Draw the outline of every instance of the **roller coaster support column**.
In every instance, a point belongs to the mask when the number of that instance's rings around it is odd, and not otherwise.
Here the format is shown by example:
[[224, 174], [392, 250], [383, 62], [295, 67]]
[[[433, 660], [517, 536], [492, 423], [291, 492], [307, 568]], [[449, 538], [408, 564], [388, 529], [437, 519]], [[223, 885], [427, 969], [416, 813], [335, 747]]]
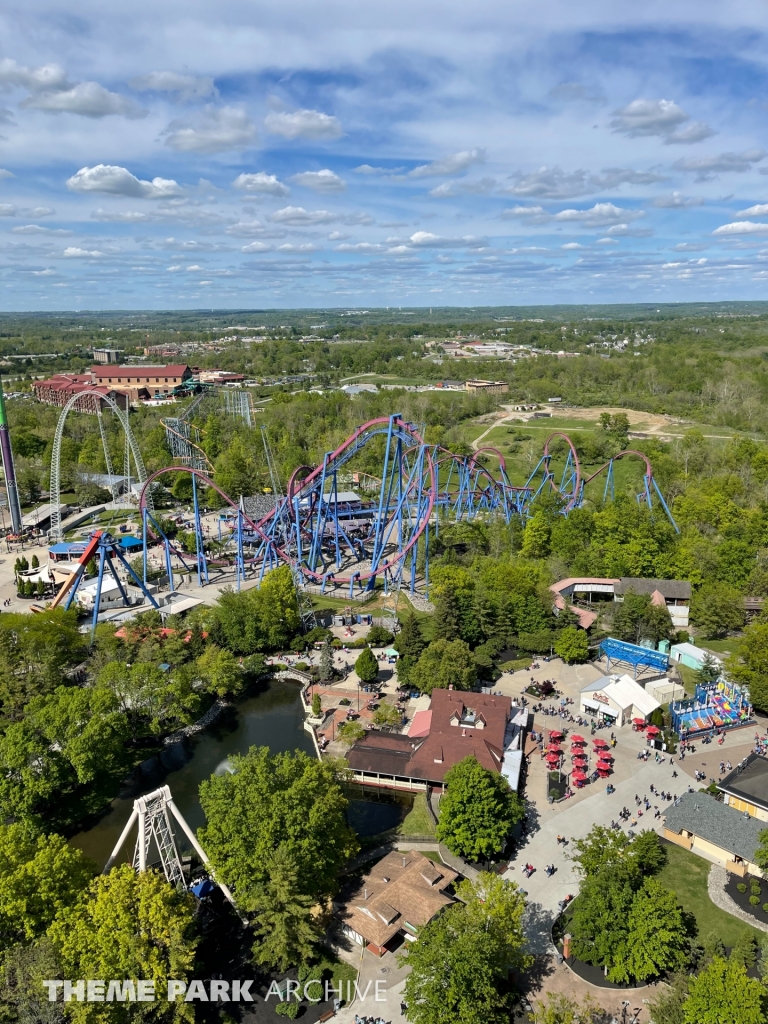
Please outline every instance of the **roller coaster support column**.
[[207, 562], [205, 557], [204, 542], [200, 517], [200, 513], [197, 488], [197, 477], [192, 473], [193, 497], [194, 521], [196, 544], [196, 553], [198, 586], [203, 587], [203, 577], [206, 585], [209, 581]]
[[241, 495], [238, 509], [237, 518], [236, 547], [237, 590], [240, 591], [241, 581], [245, 582], [245, 574], [243, 544], [243, 499]]

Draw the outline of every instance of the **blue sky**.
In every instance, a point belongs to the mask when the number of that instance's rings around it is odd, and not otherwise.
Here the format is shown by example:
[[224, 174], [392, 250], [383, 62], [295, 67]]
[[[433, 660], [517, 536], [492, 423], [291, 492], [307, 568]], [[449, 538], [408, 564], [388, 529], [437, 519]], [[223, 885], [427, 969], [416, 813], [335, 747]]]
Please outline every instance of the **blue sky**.
[[16, 0], [0, 10], [0, 310], [61, 309], [431, 305], [763, 299], [768, 295], [768, 12], [763, 2], [650, 2], [643, 5], [545, 0], [537, 4], [418, 0], [333, 0], [329, 3], [175, 0], [121, 2]]

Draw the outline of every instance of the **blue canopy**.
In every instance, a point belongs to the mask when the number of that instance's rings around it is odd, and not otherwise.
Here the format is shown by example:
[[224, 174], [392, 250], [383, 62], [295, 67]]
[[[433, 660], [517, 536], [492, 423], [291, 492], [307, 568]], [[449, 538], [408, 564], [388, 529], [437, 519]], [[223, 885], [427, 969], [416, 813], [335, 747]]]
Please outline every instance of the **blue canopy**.
[[637, 675], [637, 666], [643, 666], [666, 671], [669, 665], [669, 657], [665, 653], [612, 638], [606, 638], [601, 644], [599, 650], [607, 659], [607, 666], [609, 673], [612, 662], [622, 662], [633, 666], [635, 679]]
[[138, 538], [130, 536], [124, 536], [120, 538], [121, 546], [130, 551], [134, 551], [143, 547], [143, 542]]
[[207, 878], [205, 878], [200, 880], [191, 887], [192, 893], [199, 899], [209, 896], [215, 889], [215, 885]]

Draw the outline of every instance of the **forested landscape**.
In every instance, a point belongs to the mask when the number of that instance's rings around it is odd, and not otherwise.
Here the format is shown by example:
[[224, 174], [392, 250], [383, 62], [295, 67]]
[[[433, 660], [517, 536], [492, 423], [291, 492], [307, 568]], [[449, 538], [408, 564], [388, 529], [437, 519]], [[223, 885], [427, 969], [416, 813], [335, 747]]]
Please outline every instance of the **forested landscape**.
[[[542, 492], [527, 518], [442, 522], [430, 542], [430, 614], [401, 603], [398, 678], [402, 686], [428, 695], [436, 686], [468, 691], [530, 661], [531, 654], [556, 654], [569, 664], [588, 660], [605, 635], [637, 643], [687, 639], [646, 595], [629, 594], [622, 604], [604, 606], [588, 634], [569, 610], [554, 614], [551, 584], [568, 576], [678, 578], [692, 583], [691, 634], [727, 655], [731, 677], [748, 684], [757, 711], [768, 714], [768, 615], [746, 620], [745, 597], [768, 598], [768, 316], [704, 311], [679, 315], [505, 323], [478, 321], [370, 325], [364, 345], [359, 323], [333, 330], [339, 337], [298, 340], [303, 327], [270, 327], [259, 344], [230, 343], [193, 360], [264, 377], [303, 373], [301, 381], [253, 388], [259, 415], [253, 427], [203, 406], [196, 421], [218, 485], [234, 499], [271, 490], [259, 425], [266, 428], [283, 484], [298, 465], [315, 465], [361, 423], [397, 411], [424, 430], [426, 441], [464, 455], [487, 429], [517, 479], [537, 460], [555, 421], [495, 424], [506, 406], [560, 397], [569, 405], [567, 430], [588, 473], [628, 446], [647, 455], [680, 532], [660, 509], [637, 502], [643, 464], [623, 463], [612, 499], [599, 484], [567, 517], [557, 496]], [[156, 880], [121, 867], [105, 876], [65, 839], [112, 800], [123, 778], [176, 730], [195, 721], [219, 699], [238, 702], [268, 684], [267, 657], [325, 641], [320, 680], [331, 648], [326, 629], [304, 637], [290, 573], [286, 567], [268, 573], [260, 590], [226, 591], [182, 620], [145, 613], [120, 629], [100, 624], [91, 647], [71, 611], [0, 615], [0, 938], [9, 983], [0, 1018], [12, 1022], [40, 977], [89, 977], [96, 964], [108, 977], [136, 977], [137, 965], [151, 958], [155, 979], [191, 977], [199, 940], [190, 903]], [[347, 823], [344, 763], [254, 749], [200, 789], [208, 825], [200, 833], [214, 866], [254, 922], [251, 961], [267, 970], [300, 964], [305, 977], [333, 974], [339, 966], [325, 961], [316, 910], [338, 890], [342, 868], [359, 846]], [[758, 998], [745, 972], [755, 950], [726, 954], [712, 941], [693, 947], [675, 902], [657, 878], [663, 861], [647, 839], [626, 851], [598, 836], [578, 850], [587, 896], [575, 908], [571, 925], [582, 957], [607, 966], [616, 982], [674, 974], [666, 1021], [689, 1021], [724, 977], [749, 1002]], [[510, 1004], [501, 964], [527, 965], [520, 931], [522, 900], [512, 889], [486, 889], [483, 899], [466, 882], [461, 904], [427, 927], [412, 959], [411, 985], [426, 984], [434, 961], [453, 949], [459, 962], [478, 968], [468, 992], [451, 991], [456, 1014], [474, 998], [488, 1020], [502, 1019]], [[438, 835], [456, 854], [473, 858], [496, 855], [524, 808], [474, 764], [456, 771]], [[17, 396], [7, 403], [23, 504], [29, 507], [45, 496], [57, 410]], [[94, 417], [71, 414], [62, 452], [62, 489], [74, 504], [103, 500], [106, 495], [83, 475], [106, 470]], [[64, 352], [39, 372], [87, 366], [87, 345], [49, 323], [34, 338], [25, 323], [23, 339], [5, 322], [3, 346]], [[495, 337], [540, 350], [515, 362], [449, 359], [428, 342], [457, 336]], [[145, 407], [130, 415], [149, 472], [171, 464], [159, 410]], [[472, 376], [509, 380], [506, 395], [404, 390], [408, 386]], [[350, 396], [330, 386], [357, 372], [402, 387]], [[662, 431], [635, 430], [623, 410], [670, 415]], [[167, 508], [190, 501], [189, 481], [181, 474], [168, 482]], [[355, 471], [375, 473], [382, 461], [375, 440], [356, 457]], [[122, 439], [117, 423], [104, 418], [115, 462], [120, 466]], [[180, 337], [201, 342], [210, 337], [195, 320]], [[172, 340], [168, 325], [146, 331], [152, 344]], [[630, 339], [626, 352], [599, 349], [612, 336]], [[130, 939], [136, 918], [145, 922], [146, 948]], [[553, 466], [564, 465], [565, 445], [552, 443]], [[182, 1003], [166, 1019], [192, 1020]], [[699, 974], [691, 983], [679, 972], [695, 962]], [[626, 952], [644, 936], [644, 957]], [[221, 499], [210, 489], [203, 498], [214, 509]], [[493, 473], [495, 455], [478, 456]], [[662, 917], [669, 934], [656, 939]], [[82, 1021], [119, 1019], [84, 1014]]]

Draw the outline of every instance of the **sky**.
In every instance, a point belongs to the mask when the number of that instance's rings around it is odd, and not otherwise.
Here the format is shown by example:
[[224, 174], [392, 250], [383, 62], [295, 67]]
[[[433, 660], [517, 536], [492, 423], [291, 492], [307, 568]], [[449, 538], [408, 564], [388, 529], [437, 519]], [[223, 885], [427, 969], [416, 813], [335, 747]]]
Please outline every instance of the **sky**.
[[520, 2], [516, 0], [330, 0], [322, 5], [299, 0], [183, 0], [79, 0], [76, 5], [46, 0], [7, 0], [0, 10], [0, 310], [348, 307], [766, 299], [768, 279], [768, 6], [746, 0], [630, 4], [604, 0]]

